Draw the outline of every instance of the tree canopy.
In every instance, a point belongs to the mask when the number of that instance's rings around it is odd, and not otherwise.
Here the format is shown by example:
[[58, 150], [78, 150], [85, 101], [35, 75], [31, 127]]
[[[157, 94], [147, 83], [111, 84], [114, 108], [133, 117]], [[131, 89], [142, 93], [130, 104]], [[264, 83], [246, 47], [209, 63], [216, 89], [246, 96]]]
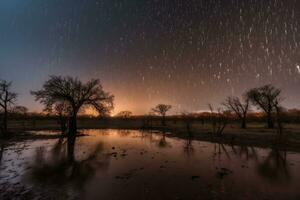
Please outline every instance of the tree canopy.
[[57, 76], [50, 76], [50, 79], [43, 84], [43, 89], [36, 91], [30, 92], [37, 98], [35, 99], [45, 105], [45, 109], [52, 110], [53, 107], [59, 104], [64, 103], [68, 104], [70, 107], [73, 115], [78, 113], [80, 109], [84, 109], [90, 107], [94, 108], [100, 114], [105, 113], [109, 113], [113, 108], [113, 104], [114, 96], [104, 91], [101, 84], [99, 79], [93, 79], [83, 84], [79, 79], [70, 77], [69, 76], [65, 77]]
[[156, 114], [163, 116], [166, 116], [166, 114], [172, 107], [171, 105], [163, 104], [158, 104], [156, 107], [152, 108], [152, 111]]
[[281, 95], [280, 97], [281, 91], [281, 90], [271, 85], [266, 85], [258, 88], [254, 88], [250, 90], [246, 93], [247, 97], [249, 98], [253, 105], [257, 106], [258, 108], [262, 110], [266, 113], [268, 122], [268, 126], [269, 128], [273, 128], [274, 126], [272, 117], [272, 113], [276, 110], [276, 108], [282, 100]]

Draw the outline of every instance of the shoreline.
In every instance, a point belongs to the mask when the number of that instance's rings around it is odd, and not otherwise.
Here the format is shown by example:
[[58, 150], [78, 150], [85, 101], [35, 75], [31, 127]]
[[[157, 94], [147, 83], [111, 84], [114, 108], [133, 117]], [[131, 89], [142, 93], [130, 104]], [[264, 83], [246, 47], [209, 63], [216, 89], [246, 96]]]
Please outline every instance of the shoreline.
[[[96, 127], [94, 128], [79, 128], [79, 133], [83, 130], [92, 129], [101, 129], [106, 130], [110, 129], [119, 130], [138, 130], [150, 132], [160, 133], [162, 134], [166, 132], [168, 137], [173, 137], [181, 139], [188, 139], [196, 141], [203, 141], [215, 143], [220, 143], [228, 145], [249, 146], [264, 148], [275, 148], [278, 150], [283, 150], [287, 151], [300, 152], [300, 140], [291, 133], [287, 132], [286, 137], [285, 143], [279, 143], [277, 135], [271, 132], [261, 132], [257, 133], [257, 131], [245, 130], [248, 133], [234, 133], [226, 132], [220, 136], [214, 135], [207, 130], [199, 132], [200, 131], [191, 131], [190, 134], [186, 131], [178, 129], [166, 128], [159, 127], [155, 128], [117, 128], [113, 127], [101, 128]], [[0, 138], [0, 144], [6, 144], [31, 140], [53, 139], [66, 138], [67, 135], [55, 134], [49, 134], [41, 135], [32, 133], [32, 131], [60, 131], [57, 129], [35, 129], [31, 130], [11, 132], [12, 136], [6, 139]], [[81, 134], [76, 137], [88, 136], [89, 135]]]

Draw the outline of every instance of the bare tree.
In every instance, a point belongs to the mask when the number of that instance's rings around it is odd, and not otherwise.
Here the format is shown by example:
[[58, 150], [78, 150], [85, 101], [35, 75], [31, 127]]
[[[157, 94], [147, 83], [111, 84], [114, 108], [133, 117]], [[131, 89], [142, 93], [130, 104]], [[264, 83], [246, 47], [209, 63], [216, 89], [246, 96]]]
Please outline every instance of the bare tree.
[[12, 113], [23, 115], [26, 115], [28, 112], [28, 108], [24, 106], [16, 106], [12, 108]]
[[246, 94], [250, 101], [257, 107], [265, 112], [267, 119], [268, 128], [274, 128], [274, 124], [272, 114], [275, 110], [275, 106], [277, 103], [278, 105], [281, 100], [280, 93], [281, 95], [281, 90], [274, 87], [275, 86], [270, 85], [266, 85], [258, 88], [254, 88], [248, 91]]
[[184, 110], [181, 114], [183, 120], [185, 124], [187, 133], [188, 133], [188, 137], [192, 137], [193, 135], [191, 131], [193, 119], [193, 115], [190, 113], [185, 111]]
[[125, 118], [130, 118], [132, 116], [132, 112], [130, 111], [123, 111], [119, 112], [116, 116], [118, 117]]
[[211, 112], [210, 113], [210, 119], [212, 122], [212, 133], [218, 136], [221, 136], [223, 134], [224, 130], [228, 123], [228, 116], [226, 116], [226, 112], [224, 110], [223, 112], [221, 108], [216, 109], [218, 110], [216, 111], [214, 111], [213, 105], [209, 104], [208, 105]]
[[113, 102], [114, 96], [104, 91], [100, 82], [99, 79], [93, 79], [87, 82], [88, 83], [83, 83], [79, 80], [77, 78], [56, 76], [50, 76], [50, 79], [44, 83], [42, 90], [30, 92], [36, 97], [36, 101], [40, 101], [48, 109], [60, 103], [65, 103], [69, 106], [71, 110], [69, 120], [69, 137], [75, 141], [77, 130], [77, 115], [80, 109], [84, 109], [89, 107], [93, 108], [100, 113], [106, 112], [110, 112], [113, 108]]
[[17, 98], [17, 94], [13, 92], [11, 92], [11, 88], [12, 82], [8, 82], [4, 80], [0, 80], [0, 106], [3, 110], [3, 132], [4, 134], [7, 133], [8, 129], [7, 124], [8, 116], [8, 112], [9, 106], [11, 106], [15, 102]]
[[246, 129], [247, 126], [246, 125], [247, 114], [249, 109], [249, 98], [245, 97], [244, 102], [240, 102], [242, 101], [237, 97], [227, 97], [224, 103], [223, 104], [228, 110], [233, 111], [241, 122], [241, 127], [242, 129]]
[[167, 113], [172, 107], [171, 105], [163, 104], [159, 104], [154, 108], [152, 108], [152, 111], [156, 114], [161, 116], [162, 118], [162, 125], [164, 126], [166, 125], [165, 120], [166, 115]]
[[143, 117], [143, 128], [152, 128], [153, 126], [154, 113], [151, 111]]

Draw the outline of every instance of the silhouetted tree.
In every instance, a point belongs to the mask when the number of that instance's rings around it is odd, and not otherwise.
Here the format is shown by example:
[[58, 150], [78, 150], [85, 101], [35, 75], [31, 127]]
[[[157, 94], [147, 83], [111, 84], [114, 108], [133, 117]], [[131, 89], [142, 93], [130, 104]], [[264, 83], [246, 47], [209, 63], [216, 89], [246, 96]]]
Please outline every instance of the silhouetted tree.
[[186, 130], [188, 134], [188, 137], [192, 137], [193, 135], [191, 131], [191, 124], [193, 120], [193, 118], [192, 114], [191, 114], [187, 112], [182, 112], [182, 113], [181, 115], [186, 127]]
[[123, 111], [119, 112], [116, 116], [118, 117], [125, 118], [130, 118], [132, 116], [132, 112], [130, 111]]
[[152, 128], [153, 126], [154, 113], [150, 111], [150, 112], [143, 117], [143, 128]]
[[79, 80], [77, 78], [56, 76], [50, 76], [50, 79], [44, 83], [42, 90], [31, 92], [36, 98], [36, 101], [40, 101], [48, 109], [60, 103], [66, 103], [71, 109], [69, 120], [69, 139], [75, 143], [75, 139], [77, 131], [77, 115], [81, 108], [82, 109], [92, 107], [99, 113], [106, 112], [110, 112], [113, 108], [113, 102], [114, 96], [104, 91], [100, 82], [99, 79], [93, 79], [87, 82], [88, 83], [83, 83]]
[[257, 107], [265, 112], [267, 119], [268, 128], [274, 128], [274, 125], [272, 115], [275, 109], [275, 104], [279, 104], [281, 100], [280, 96], [281, 92], [281, 90], [274, 87], [275, 86], [270, 85], [266, 85], [258, 88], [254, 88], [248, 91], [246, 94], [250, 101]]
[[224, 103], [223, 104], [227, 109], [235, 113], [239, 120], [241, 120], [241, 128], [245, 129], [246, 127], [246, 123], [247, 115], [249, 108], [249, 98], [246, 97], [244, 100], [244, 102], [240, 102], [242, 101], [237, 97], [227, 97]]
[[223, 134], [224, 130], [228, 123], [228, 116], [226, 116], [226, 113], [228, 112], [222, 111], [221, 107], [220, 109], [219, 107], [215, 113], [213, 106], [210, 104], [208, 105], [211, 112], [210, 113], [210, 119], [212, 123], [212, 130], [213, 134], [220, 136]]
[[162, 118], [162, 125], [164, 126], [166, 125], [165, 120], [165, 119], [167, 112], [173, 107], [170, 105], [163, 104], [159, 104], [154, 108], [152, 108], [152, 111], [156, 114], [161, 116]]
[[28, 112], [28, 108], [24, 106], [15, 106], [14, 108], [13, 106], [12, 113], [13, 113], [21, 115], [26, 115]]
[[4, 134], [7, 133], [8, 127], [7, 128], [8, 112], [9, 106], [11, 106], [15, 102], [17, 98], [17, 94], [11, 91], [11, 88], [12, 82], [8, 82], [4, 80], [0, 80], [0, 106], [3, 110], [3, 132]]

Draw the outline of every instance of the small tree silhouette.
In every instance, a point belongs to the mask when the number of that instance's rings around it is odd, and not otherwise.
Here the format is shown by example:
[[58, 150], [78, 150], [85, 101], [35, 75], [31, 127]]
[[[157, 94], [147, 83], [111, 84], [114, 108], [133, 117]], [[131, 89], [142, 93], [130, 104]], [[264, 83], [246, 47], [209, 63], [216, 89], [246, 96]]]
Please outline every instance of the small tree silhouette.
[[83, 83], [79, 80], [77, 78], [56, 76], [50, 76], [50, 79], [44, 83], [42, 90], [30, 92], [36, 97], [36, 101], [40, 101], [41, 103], [45, 105], [46, 109], [50, 109], [54, 106], [61, 103], [65, 103], [69, 106], [71, 110], [69, 120], [69, 137], [75, 141], [77, 130], [77, 115], [80, 110], [85, 108], [90, 107], [94, 108], [98, 113], [109, 112], [113, 109], [113, 102], [114, 96], [104, 91], [100, 82], [99, 79], [93, 79], [87, 82], [88, 83]]
[[162, 125], [164, 126], [166, 125], [165, 120], [165, 119], [167, 112], [173, 107], [170, 105], [163, 104], [159, 104], [154, 108], [152, 108], [152, 111], [156, 114], [161, 116], [162, 118]]
[[13, 107], [11, 112], [17, 114], [25, 116], [28, 112], [28, 108], [24, 106], [17, 106]]
[[123, 111], [119, 112], [116, 116], [118, 117], [125, 118], [130, 118], [132, 116], [132, 112], [130, 111]]
[[187, 134], [188, 132], [188, 136], [189, 138], [193, 136], [191, 129], [191, 127], [193, 120], [193, 115], [190, 113], [185, 111], [184, 110], [181, 114], [184, 124], [185, 123]]
[[143, 128], [151, 128], [153, 127], [153, 123], [154, 113], [151, 111], [143, 117]]
[[4, 80], [0, 80], [0, 106], [3, 110], [3, 134], [6, 134], [8, 130], [7, 122], [8, 120], [8, 112], [9, 106], [11, 106], [15, 102], [17, 98], [17, 94], [13, 92], [11, 92], [11, 88], [12, 82], [8, 82]]
[[228, 123], [228, 116], [226, 116], [226, 112], [224, 111], [220, 108], [219, 107], [215, 113], [213, 106], [210, 104], [208, 104], [208, 106], [210, 110], [210, 119], [212, 122], [212, 133], [218, 136], [222, 136], [224, 130]]
[[257, 107], [265, 112], [267, 119], [268, 128], [274, 128], [273, 118], [272, 117], [272, 113], [276, 110], [275, 105], [279, 106], [278, 105], [281, 100], [280, 93], [281, 95], [281, 90], [274, 87], [275, 86], [270, 85], [266, 85], [258, 88], [254, 88], [248, 91], [246, 94], [250, 101]]
[[233, 111], [239, 119], [240, 121], [241, 119], [241, 128], [246, 129], [246, 123], [247, 115], [249, 108], [249, 98], [245, 97], [243, 104], [241, 101], [238, 97], [227, 97], [224, 103], [223, 104], [229, 111]]

